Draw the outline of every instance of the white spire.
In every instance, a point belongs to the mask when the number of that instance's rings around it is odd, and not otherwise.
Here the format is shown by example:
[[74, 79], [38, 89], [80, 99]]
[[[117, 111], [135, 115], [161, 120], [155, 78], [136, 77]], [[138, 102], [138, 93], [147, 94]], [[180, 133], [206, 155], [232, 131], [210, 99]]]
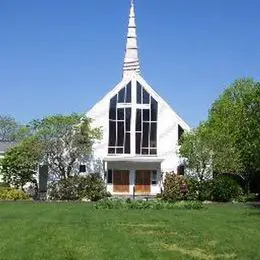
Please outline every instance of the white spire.
[[136, 32], [135, 13], [133, 0], [131, 0], [131, 6], [130, 10], [129, 21], [127, 39], [125, 55], [124, 61], [123, 74], [124, 76], [128, 76], [133, 74], [136, 73], [140, 74], [140, 67], [138, 55], [137, 36]]

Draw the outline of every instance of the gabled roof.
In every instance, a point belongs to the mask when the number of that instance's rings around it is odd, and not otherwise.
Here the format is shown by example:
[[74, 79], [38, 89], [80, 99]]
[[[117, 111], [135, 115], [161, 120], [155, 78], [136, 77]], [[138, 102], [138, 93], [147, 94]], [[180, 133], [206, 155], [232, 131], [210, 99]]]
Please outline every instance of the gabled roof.
[[9, 149], [17, 144], [14, 142], [4, 142], [0, 141], [0, 153], [4, 153], [8, 151], [8, 149]]

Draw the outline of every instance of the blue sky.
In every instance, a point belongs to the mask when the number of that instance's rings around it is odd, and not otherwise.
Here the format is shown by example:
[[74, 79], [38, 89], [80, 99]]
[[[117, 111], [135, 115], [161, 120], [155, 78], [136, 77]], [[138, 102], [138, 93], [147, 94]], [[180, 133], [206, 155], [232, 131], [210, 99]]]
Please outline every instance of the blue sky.
[[[43, 1], [27, 0], [0, 0], [0, 113], [11, 115], [21, 122], [25, 122], [51, 114], [78, 112], [85, 112], [119, 82], [121, 78], [130, 0], [47, 0]], [[233, 80], [242, 77], [252, 77], [260, 81], [260, 1], [255, 0], [136, 0], [137, 25], [142, 74], [146, 80], [173, 108], [182, 118], [192, 126], [196, 126], [201, 120], [205, 119], [210, 105]]]

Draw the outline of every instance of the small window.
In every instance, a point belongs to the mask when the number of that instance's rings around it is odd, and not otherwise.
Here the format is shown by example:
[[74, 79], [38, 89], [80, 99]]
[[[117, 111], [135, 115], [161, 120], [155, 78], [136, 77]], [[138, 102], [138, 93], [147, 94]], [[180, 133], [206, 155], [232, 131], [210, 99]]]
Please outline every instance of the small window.
[[177, 168], [177, 174], [180, 175], [184, 175], [185, 171], [185, 169], [184, 165], [179, 165]]
[[184, 129], [179, 125], [178, 126], [178, 143], [180, 146], [181, 142], [181, 138], [184, 133]]
[[107, 178], [107, 182], [108, 184], [112, 184], [112, 172], [114, 172], [110, 169], [109, 168]]
[[157, 184], [157, 171], [153, 171], [152, 174], [152, 184], [155, 185]]
[[80, 165], [79, 170], [80, 173], [86, 172], [86, 165]]

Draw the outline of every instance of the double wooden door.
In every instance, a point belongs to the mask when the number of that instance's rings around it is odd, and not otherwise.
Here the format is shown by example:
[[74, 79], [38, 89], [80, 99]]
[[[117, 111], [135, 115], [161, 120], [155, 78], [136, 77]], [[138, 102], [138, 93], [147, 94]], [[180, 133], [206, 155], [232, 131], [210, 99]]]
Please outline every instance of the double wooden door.
[[113, 173], [113, 192], [120, 193], [129, 193], [129, 171], [125, 170], [115, 170]]
[[135, 180], [135, 187], [136, 193], [150, 193], [151, 189], [151, 171], [149, 170], [138, 170], [136, 171]]

